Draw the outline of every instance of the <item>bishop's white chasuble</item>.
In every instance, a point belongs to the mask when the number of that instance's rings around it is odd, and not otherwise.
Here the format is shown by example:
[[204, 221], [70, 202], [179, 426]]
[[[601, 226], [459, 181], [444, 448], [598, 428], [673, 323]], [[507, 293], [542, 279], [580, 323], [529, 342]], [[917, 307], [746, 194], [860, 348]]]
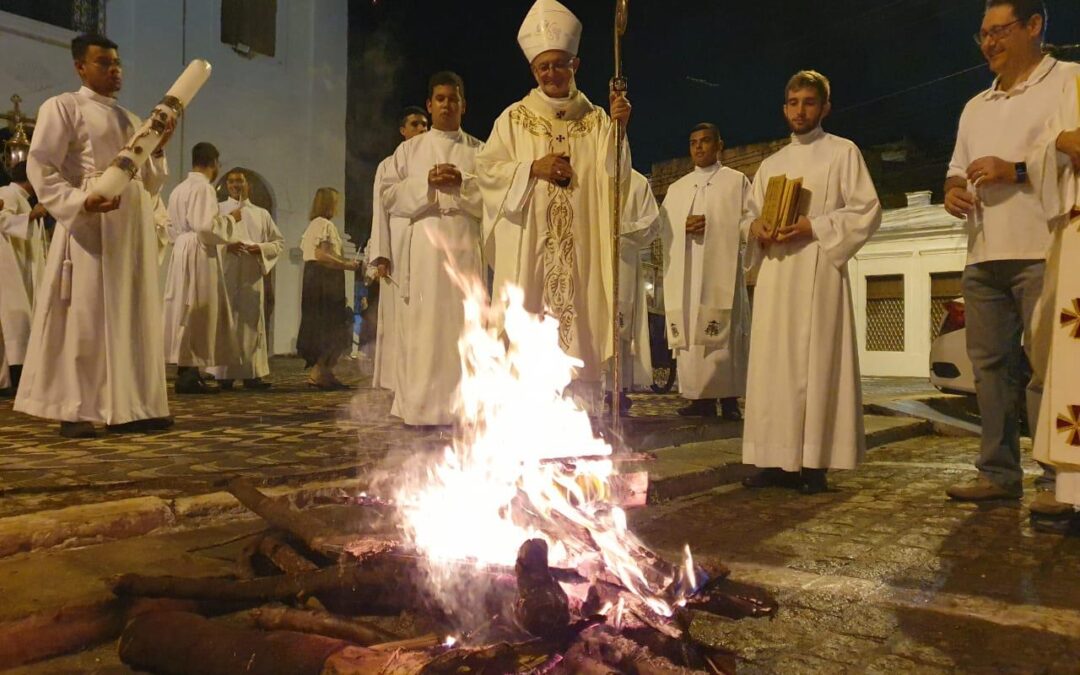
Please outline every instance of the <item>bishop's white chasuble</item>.
[[[612, 205], [615, 152], [614, 127], [606, 112], [575, 89], [567, 99], [551, 99], [537, 89], [502, 112], [476, 161], [484, 206], [483, 229], [486, 260], [494, 266], [494, 293], [510, 282], [524, 288], [526, 309], [535, 313], [547, 312], [559, 321], [559, 343], [565, 352], [584, 361], [575, 379], [599, 389], [605, 363], [612, 356]], [[530, 177], [532, 162], [554, 152], [568, 155], [575, 176], [566, 187]], [[630, 152], [624, 138], [622, 195], [629, 194]]]

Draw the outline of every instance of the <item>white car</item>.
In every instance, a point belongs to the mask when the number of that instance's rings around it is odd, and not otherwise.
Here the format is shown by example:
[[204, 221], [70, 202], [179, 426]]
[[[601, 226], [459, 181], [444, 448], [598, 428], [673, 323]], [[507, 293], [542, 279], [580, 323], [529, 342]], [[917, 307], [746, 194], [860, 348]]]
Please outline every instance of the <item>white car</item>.
[[966, 350], [965, 310], [963, 298], [958, 298], [945, 303], [946, 313], [942, 319], [938, 336], [932, 343], [930, 353], [930, 381], [936, 388], [945, 393], [958, 394], [975, 394], [973, 369]]

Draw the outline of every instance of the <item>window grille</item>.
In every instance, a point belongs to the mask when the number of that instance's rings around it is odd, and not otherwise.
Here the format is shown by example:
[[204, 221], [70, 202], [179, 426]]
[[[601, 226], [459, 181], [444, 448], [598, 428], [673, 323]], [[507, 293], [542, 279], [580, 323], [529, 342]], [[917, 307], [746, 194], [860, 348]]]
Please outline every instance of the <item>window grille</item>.
[[904, 275], [885, 275], [883, 276], [867, 276], [866, 315], [866, 350], [878, 352], [905, 352], [905, 312]]

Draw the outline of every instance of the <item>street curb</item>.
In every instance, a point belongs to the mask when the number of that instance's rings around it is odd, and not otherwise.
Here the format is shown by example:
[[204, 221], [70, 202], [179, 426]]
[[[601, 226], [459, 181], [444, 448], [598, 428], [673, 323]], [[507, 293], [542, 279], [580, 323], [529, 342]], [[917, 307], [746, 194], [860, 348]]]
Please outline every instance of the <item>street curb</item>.
[[[893, 405], [887, 404], [866, 404], [863, 409], [868, 413], [878, 415], [896, 417], [909, 417], [922, 420], [931, 426], [934, 434], [947, 437], [959, 438], [966, 437], [979, 437], [979, 432], [971, 428], [971, 424], [961, 420], [959, 424], [955, 424], [945, 421], [945, 415], [935, 410], [933, 417], [920, 415], [919, 413], [907, 408], [899, 409]], [[923, 399], [912, 399], [916, 402], [923, 403]]]
[[[754, 472], [754, 467], [736, 462], [732, 462], [725, 465], [650, 481], [647, 500], [650, 505], [706, 491], [729, 484], [737, 483]], [[867, 450], [935, 433], [934, 425], [926, 420], [914, 420], [909, 424], [870, 432], [866, 436]]]
[[[70, 548], [139, 536], [162, 530], [199, 526], [225, 518], [237, 520], [258, 518], [227, 492], [216, 492], [165, 499], [158, 497], [141, 497], [87, 504], [0, 518], [0, 558], [51, 548]], [[276, 486], [261, 489], [268, 496], [288, 499], [296, 506], [301, 508], [320, 497], [332, 496], [341, 490], [358, 487], [356, 478], [329, 481], [321, 480], [294, 486]]]

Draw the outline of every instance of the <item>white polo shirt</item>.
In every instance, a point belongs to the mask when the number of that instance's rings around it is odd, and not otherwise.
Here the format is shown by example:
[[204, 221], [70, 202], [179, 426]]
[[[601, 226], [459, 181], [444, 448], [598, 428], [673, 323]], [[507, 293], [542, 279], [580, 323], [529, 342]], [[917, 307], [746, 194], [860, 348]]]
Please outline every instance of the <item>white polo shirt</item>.
[[[1024, 161], [1060, 105], [1060, 94], [1067, 80], [1080, 76], [1080, 64], [1061, 62], [1047, 55], [1026, 80], [1007, 93], [998, 89], [999, 82], [996, 78], [991, 88], [977, 95], [968, 102], [960, 118], [956, 144], [947, 175], [966, 178], [968, 165], [977, 159], [992, 155], [1012, 163]], [[1022, 185], [1008, 184], [981, 185], [978, 191], [980, 203], [968, 218], [968, 248], [967, 265], [997, 260], [1044, 260], [1051, 239], [1046, 216], [1034, 187], [1026, 182]]]

